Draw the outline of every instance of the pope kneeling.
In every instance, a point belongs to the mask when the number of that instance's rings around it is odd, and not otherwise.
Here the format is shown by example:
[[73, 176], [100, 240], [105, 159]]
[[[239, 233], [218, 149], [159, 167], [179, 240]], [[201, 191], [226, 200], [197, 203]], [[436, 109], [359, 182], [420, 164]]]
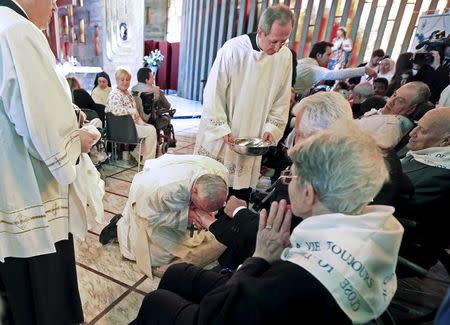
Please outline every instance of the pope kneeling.
[[204, 231], [195, 233], [191, 236], [187, 230], [189, 224], [200, 225], [197, 221], [197, 213], [213, 213], [223, 206], [227, 196], [227, 185], [228, 173], [226, 168], [220, 163], [208, 157], [191, 155], [173, 155], [167, 154], [156, 159], [146, 161], [143, 171], [139, 173], [134, 177], [130, 190], [128, 199], [123, 212], [123, 216], [117, 224], [117, 233], [121, 254], [129, 260], [136, 260], [138, 266], [147, 276], [152, 277], [152, 268], [166, 265], [178, 258], [183, 259], [189, 255], [194, 248], [215, 239], [211, 234]]

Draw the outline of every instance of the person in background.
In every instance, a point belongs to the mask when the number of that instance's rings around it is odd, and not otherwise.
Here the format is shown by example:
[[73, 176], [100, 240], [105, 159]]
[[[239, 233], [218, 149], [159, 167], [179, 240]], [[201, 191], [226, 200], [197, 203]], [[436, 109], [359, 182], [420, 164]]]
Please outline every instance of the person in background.
[[230, 192], [248, 200], [252, 187], [255, 187], [260, 175], [261, 157], [239, 155], [232, 150], [228, 144], [233, 142], [236, 137], [257, 137], [275, 144], [281, 139], [287, 123], [289, 113], [292, 71], [292, 53], [286, 45], [293, 27], [293, 13], [287, 6], [279, 4], [267, 8], [261, 15], [256, 33], [238, 36], [227, 41], [218, 52], [205, 87], [203, 110], [195, 147], [194, 153], [207, 156], [222, 161], [229, 171], [229, 180]]
[[69, 76], [66, 79], [68, 83], [71, 90], [73, 103], [81, 109], [88, 109], [92, 110], [96, 112], [98, 117], [101, 121], [103, 126], [105, 123], [105, 105], [95, 103], [91, 96], [86, 90], [82, 88], [81, 83], [74, 77]]
[[308, 58], [300, 59], [297, 66], [297, 79], [294, 88], [297, 93], [305, 96], [309, 94], [311, 88], [320, 82], [327, 80], [340, 80], [353, 77], [360, 77], [366, 74], [372, 77], [376, 77], [376, 72], [370, 67], [351, 68], [336, 70], [331, 70], [327, 68], [328, 63], [332, 52], [332, 48], [333, 44], [324, 41], [314, 44]]
[[389, 84], [387, 94], [385, 94], [389, 97], [399, 88], [405, 83], [402, 83], [404, 73], [408, 75], [405, 80], [409, 77], [412, 67], [412, 59], [413, 53], [409, 52], [404, 53], [400, 54], [397, 60], [395, 68], [395, 72]]
[[[373, 139], [359, 131], [344, 127], [345, 131], [340, 133], [337, 129], [320, 132], [297, 144], [290, 153], [292, 161], [291, 174], [284, 177], [289, 187], [290, 207], [284, 200], [273, 202], [269, 212], [263, 210], [260, 214], [255, 251], [232, 276], [202, 269], [189, 264], [179, 264], [169, 267], [161, 280], [158, 289], [146, 295], [134, 324], [140, 325], [145, 324], [288, 324], [297, 319], [313, 319], [316, 324], [335, 324], [366, 323], [380, 316], [387, 308], [397, 288], [395, 271], [403, 228], [393, 215], [394, 208], [387, 206], [367, 206], [382, 186], [388, 174], [383, 157]], [[290, 234], [292, 213], [305, 219]]]
[[96, 137], [79, 128], [71, 100], [70, 90], [64, 76], [58, 74], [54, 56], [43, 32], [57, 8], [55, 0], [1, 0], [0, 5], [0, 60], [3, 71], [0, 75], [0, 127], [1, 141], [7, 151], [0, 158], [0, 178], [2, 182], [0, 189], [0, 296], [4, 300], [6, 316], [5, 324], [72, 325], [83, 323], [83, 312], [78, 288], [74, 249], [72, 233], [79, 234], [76, 226], [86, 221], [84, 216], [73, 213], [69, 204], [69, 197], [73, 192], [72, 184], [77, 181], [78, 161], [82, 152], [88, 153]]
[[328, 69], [332, 70], [336, 70], [340, 69], [347, 68], [350, 58], [352, 52], [353, 44], [351, 39], [347, 37], [347, 33], [346, 28], [341, 26], [337, 29], [336, 36], [331, 43], [333, 43], [332, 52], [328, 65]]
[[[380, 72], [379, 65], [381, 61], [385, 57], [385, 53], [383, 49], [377, 49], [372, 52], [372, 53], [371, 57], [369, 61], [365, 66], [371, 68], [377, 72], [377, 74]], [[364, 76], [361, 78], [361, 82], [366, 81], [370, 81], [370, 76]]]
[[363, 82], [358, 84], [353, 88], [352, 92], [353, 106], [352, 104], [353, 118], [360, 118], [366, 112], [374, 107], [367, 107], [364, 104], [368, 99], [374, 95], [374, 90], [372, 84], [368, 82]]
[[67, 82], [72, 93], [73, 95], [73, 90], [82, 88], [81, 87], [81, 84], [77, 78], [72, 76], [68, 76], [70, 77], [66, 77]]
[[94, 87], [92, 91], [91, 96], [95, 103], [104, 105], [106, 106], [108, 96], [111, 91], [111, 86], [112, 88], [111, 82], [109, 76], [106, 72], [101, 72], [96, 75], [94, 83]]
[[439, 92], [432, 86], [438, 83], [437, 79], [437, 75], [436, 71], [433, 66], [435, 59], [432, 53], [428, 52], [416, 52], [413, 57], [413, 66], [411, 71], [412, 73], [411, 77], [409, 78], [407, 82], [414, 81], [419, 81], [423, 82], [429, 86], [431, 92], [430, 101], [434, 104], [439, 100], [440, 92], [441, 87], [439, 87]]
[[395, 61], [389, 58], [385, 58], [380, 61], [379, 65], [379, 69], [378, 78], [384, 78], [388, 80], [388, 82], [391, 80], [394, 75], [395, 71]]
[[441, 93], [438, 104], [437, 103], [436, 107], [449, 107], [450, 105], [450, 85], [446, 87]]
[[[440, 248], [446, 249], [449, 243], [448, 236], [449, 222], [445, 212], [450, 209], [449, 199], [450, 195], [450, 107], [442, 107], [429, 110], [418, 122], [416, 126], [410, 133], [410, 137], [407, 146], [409, 150], [405, 157], [401, 160], [403, 171], [410, 180], [414, 190], [412, 195], [404, 198], [396, 207], [396, 216], [406, 218], [418, 222], [417, 229], [412, 231], [411, 235], [406, 232], [406, 240], [402, 245], [405, 257], [427, 269], [436, 263]], [[415, 242], [419, 240], [423, 245], [407, 245]]]
[[[135, 124], [137, 134], [139, 139], [143, 138], [141, 154], [143, 160], [152, 159], [156, 157], [157, 149], [157, 136], [155, 127], [153, 125], [145, 123], [140, 116], [136, 108], [136, 104], [134, 98], [128, 90], [130, 86], [131, 74], [125, 67], [119, 67], [115, 73], [117, 87], [113, 89], [108, 97], [107, 104], [105, 110], [106, 114], [109, 112], [116, 116], [131, 115]], [[137, 161], [141, 161], [141, 157], [139, 157], [139, 146], [136, 146], [134, 150], [130, 153]]]
[[373, 80], [374, 95], [376, 95], [384, 98], [387, 99], [386, 95], [387, 93], [389, 83], [387, 79], [379, 77]]
[[[137, 109], [144, 122], [153, 124], [157, 130], [164, 130], [164, 134], [168, 142], [169, 147], [176, 147], [176, 140], [171, 135], [172, 129], [168, 126], [171, 122], [171, 117], [175, 113], [176, 109], [171, 109], [171, 105], [162, 91], [155, 84], [155, 78], [152, 70], [146, 67], [138, 69], [137, 76], [138, 83], [131, 88], [134, 97], [137, 105]], [[154, 114], [144, 112], [144, 106], [156, 107], [155, 108]], [[152, 96], [146, 96], [142, 97], [142, 93], [152, 94]]]

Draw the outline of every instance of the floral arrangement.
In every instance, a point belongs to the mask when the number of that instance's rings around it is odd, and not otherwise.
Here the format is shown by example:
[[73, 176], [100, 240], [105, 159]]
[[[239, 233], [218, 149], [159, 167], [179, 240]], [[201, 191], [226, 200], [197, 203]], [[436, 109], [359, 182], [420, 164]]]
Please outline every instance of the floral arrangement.
[[164, 59], [164, 54], [163, 56], [159, 49], [157, 49], [155, 50], [150, 52], [148, 56], [144, 56], [143, 61], [144, 66], [154, 66], [158, 67], [160, 66]]

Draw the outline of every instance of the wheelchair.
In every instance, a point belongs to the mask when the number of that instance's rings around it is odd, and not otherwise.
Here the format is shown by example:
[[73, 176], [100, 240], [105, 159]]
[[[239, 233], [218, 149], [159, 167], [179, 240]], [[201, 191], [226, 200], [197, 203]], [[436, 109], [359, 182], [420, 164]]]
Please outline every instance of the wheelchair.
[[154, 94], [146, 92], [134, 92], [132, 93], [136, 100], [137, 106], [142, 105], [142, 108], [138, 107], [138, 111], [142, 110], [141, 116], [145, 122], [153, 125], [156, 129], [158, 142], [159, 151], [162, 155], [167, 152], [169, 147], [176, 147], [176, 140], [173, 125], [171, 124], [171, 120], [176, 110], [171, 108], [165, 108], [160, 105], [158, 101], [154, 99]]

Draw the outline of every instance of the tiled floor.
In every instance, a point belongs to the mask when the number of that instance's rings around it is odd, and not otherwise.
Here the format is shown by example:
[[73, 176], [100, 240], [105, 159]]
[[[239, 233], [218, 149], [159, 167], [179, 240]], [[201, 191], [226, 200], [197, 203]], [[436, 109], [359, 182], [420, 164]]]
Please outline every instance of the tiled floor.
[[[118, 244], [109, 244], [102, 247], [98, 236], [104, 226], [91, 221], [91, 228], [84, 242], [76, 240], [75, 245], [79, 286], [84, 312], [85, 324], [127, 324], [136, 317], [139, 308], [145, 294], [156, 289], [160, 279], [155, 277], [152, 281], [138, 271], [136, 264], [123, 258], [120, 254]], [[104, 166], [104, 174], [106, 178], [106, 183], [104, 201], [105, 218], [108, 222], [115, 214], [121, 213], [126, 202], [132, 179], [136, 172], [136, 165], [128, 161], [117, 161]], [[169, 153], [178, 154], [192, 154], [198, 127], [199, 119], [173, 119], [177, 140], [177, 148], [169, 148]], [[195, 102], [186, 110], [180, 110], [181, 115], [195, 115]]]

